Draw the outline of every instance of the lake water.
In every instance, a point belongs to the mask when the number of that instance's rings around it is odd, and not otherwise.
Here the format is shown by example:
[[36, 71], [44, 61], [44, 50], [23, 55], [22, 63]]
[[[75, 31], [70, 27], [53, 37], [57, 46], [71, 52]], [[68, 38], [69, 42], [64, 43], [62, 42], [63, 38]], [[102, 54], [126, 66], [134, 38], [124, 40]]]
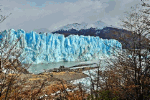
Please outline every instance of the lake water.
[[[45, 64], [34, 64], [27, 70], [30, 72], [36, 74], [43, 72], [45, 71], [43, 70], [47, 70], [55, 68], [59, 68], [61, 66], [69, 67], [81, 64], [86, 64], [97, 63], [98, 65], [99, 61], [101, 61], [101, 65], [106, 66], [105, 60], [103, 59], [99, 60], [88, 61], [80, 62], [79, 61], [73, 62], [60, 62]], [[96, 64], [92, 64], [94, 65], [90, 65], [87, 67], [96, 67]], [[87, 66], [82, 66], [85, 67]]]

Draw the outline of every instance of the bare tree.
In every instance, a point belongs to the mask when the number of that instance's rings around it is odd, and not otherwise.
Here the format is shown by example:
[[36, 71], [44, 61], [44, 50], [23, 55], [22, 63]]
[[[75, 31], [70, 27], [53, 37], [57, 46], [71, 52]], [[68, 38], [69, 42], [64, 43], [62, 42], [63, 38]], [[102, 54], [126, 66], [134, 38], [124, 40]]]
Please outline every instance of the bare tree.
[[[24, 56], [22, 55], [23, 49], [24, 48], [21, 44], [22, 37], [21, 36], [18, 38], [12, 38], [11, 31], [12, 30], [7, 30], [9, 31], [1, 32], [0, 33], [0, 95], [1, 93], [0, 98], [1, 100], [2, 98], [6, 100], [10, 95], [7, 95], [13, 92], [10, 90], [16, 88], [16, 87], [18, 84], [17, 79], [20, 75], [20, 74], [24, 73], [28, 73], [26, 65], [22, 64], [23, 59], [24, 61], [25, 54]], [[2, 23], [11, 13], [8, 16], [0, 15], [0, 23]], [[17, 75], [12, 75], [15, 74]]]
[[[6, 16], [2, 15], [0, 15], [0, 23], [1, 23], [8, 17], [13, 13], [10, 13], [10, 14]], [[0, 8], [0, 12], [3, 12], [1, 10]], [[2, 6], [1, 4], [0, 6]]]
[[[124, 41], [126, 44], [130, 44], [130, 46], [126, 46], [128, 47], [120, 53], [121, 52], [118, 52], [118, 56], [114, 59], [111, 60], [111, 63], [109, 63], [108, 70], [102, 71], [101, 72], [98, 68], [98, 73], [99, 77], [96, 81], [92, 80], [92, 82], [96, 85], [99, 80], [103, 80], [105, 82], [99, 82], [100, 89], [98, 91], [93, 88], [93, 90], [97, 91], [96, 94], [92, 93], [91, 95], [95, 94], [94, 99], [98, 99], [102, 100], [107, 98], [108, 99], [128, 99], [133, 100], [131, 99], [138, 100], [142, 100], [149, 99], [150, 89], [150, 37], [149, 39], [150, 33], [150, 6], [149, 4], [143, 1], [142, 5], [138, 5], [131, 7], [130, 11], [125, 13], [125, 18], [123, 18], [122, 22], [123, 22], [122, 26], [127, 30], [128, 30], [130, 34], [127, 34], [123, 36], [121, 32], [120, 33], [120, 40]], [[131, 41], [123, 37], [130, 37]], [[116, 32], [113, 33], [116, 34]], [[133, 41], [132, 42], [132, 43], [129, 42]]]

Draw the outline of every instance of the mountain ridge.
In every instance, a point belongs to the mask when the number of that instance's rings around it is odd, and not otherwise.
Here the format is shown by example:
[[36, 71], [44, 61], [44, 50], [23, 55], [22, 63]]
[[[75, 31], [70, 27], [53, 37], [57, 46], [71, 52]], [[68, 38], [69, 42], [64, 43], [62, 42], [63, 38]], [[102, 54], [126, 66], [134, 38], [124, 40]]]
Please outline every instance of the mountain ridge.
[[[133, 44], [135, 37], [137, 42], [139, 39], [138, 35], [136, 34], [134, 34], [130, 31], [123, 29], [115, 27], [111, 25], [108, 25], [101, 21], [98, 21], [94, 23], [93, 26], [89, 27], [89, 28], [86, 26], [86, 28], [80, 28], [80, 30], [76, 28], [70, 27], [75, 24], [67, 24], [71, 26], [66, 28], [66, 26], [60, 28], [60, 30], [55, 31], [51, 32], [54, 34], [55, 33], [63, 34], [66, 37], [70, 35], [80, 35], [89, 36], [87, 35], [92, 36], [98, 36], [103, 39], [115, 39], [122, 43], [122, 47], [125, 49], [128, 48], [132, 49], [133, 48]], [[143, 46], [142, 48], [146, 48], [146, 41], [150, 41], [148, 39], [143, 36], [142, 35], [143, 43], [142, 42]], [[138, 47], [138, 43], [136, 47], [137, 49]], [[87, 25], [88, 25], [89, 24], [85, 24]]]
[[92, 28], [101, 29], [102, 29], [107, 26], [111, 26], [109, 25], [108, 25], [100, 20], [98, 21], [97, 21], [93, 23], [85, 23], [87, 22], [76, 23], [68, 24], [59, 28], [56, 30], [54, 31], [63, 30], [67, 30], [67, 31], [71, 29], [74, 29], [80, 31], [78, 30], [84, 29], [88, 29], [92, 27]]

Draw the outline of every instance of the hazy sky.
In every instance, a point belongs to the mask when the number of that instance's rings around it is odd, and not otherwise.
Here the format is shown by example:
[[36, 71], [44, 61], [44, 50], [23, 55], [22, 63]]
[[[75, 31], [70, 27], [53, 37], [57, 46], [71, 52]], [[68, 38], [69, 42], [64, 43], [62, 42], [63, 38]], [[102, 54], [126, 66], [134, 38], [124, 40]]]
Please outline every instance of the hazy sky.
[[36, 29], [45, 28], [49, 29], [51, 31], [55, 30], [58, 28], [67, 24], [75, 23], [79, 23], [83, 22], [92, 23], [97, 21], [100, 20], [106, 23], [106, 24], [115, 26], [119, 27], [119, 18], [123, 17], [125, 11], [129, 11], [131, 6], [139, 3], [142, 0], [52, 0], [54, 1], [48, 0], [0, 0], [0, 7], [2, 10], [1, 14], [5, 15], [9, 15], [9, 13], [13, 13], [2, 23], [0, 23], [0, 30], [8, 29], [13, 28], [16, 30], [19, 29], [23, 29], [28, 31]]

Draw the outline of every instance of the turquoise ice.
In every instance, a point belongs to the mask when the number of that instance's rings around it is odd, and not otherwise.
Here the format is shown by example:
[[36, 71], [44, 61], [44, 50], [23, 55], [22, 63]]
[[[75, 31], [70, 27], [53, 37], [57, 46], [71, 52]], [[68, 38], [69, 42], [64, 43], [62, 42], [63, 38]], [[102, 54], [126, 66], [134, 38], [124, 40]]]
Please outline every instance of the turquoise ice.
[[102, 39], [98, 37], [90, 36], [85, 36], [71, 35], [67, 37], [64, 37], [64, 35], [57, 34], [47, 33], [40, 34], [33, 31], [26, 33], [24, 30], [20, 29], [16, 31], [14, 29], [10, 29], [12, 30], [3, 31], [0, 36], [1, 38], [1, 35], [8, 37], [8, 33], [10, 33], [9, 40], [10, 43], [13, 43], [15, 39], [21, 37], [21, 39], [18, 44], [18, 47], [23, 47], [23, 54], [25, 54], [27, 55], [23, 61], [23, 63], [30, 63], [32, 62], [36, 64], [41, 63], [46, 63], [64, 61], [88, 61], [94, 59], [98, 59], [104, 56], [111, 56], [117, 53], [116, 51], [122, 49], [122, 47], [121, 43], [116, 40], [112, 39]]

